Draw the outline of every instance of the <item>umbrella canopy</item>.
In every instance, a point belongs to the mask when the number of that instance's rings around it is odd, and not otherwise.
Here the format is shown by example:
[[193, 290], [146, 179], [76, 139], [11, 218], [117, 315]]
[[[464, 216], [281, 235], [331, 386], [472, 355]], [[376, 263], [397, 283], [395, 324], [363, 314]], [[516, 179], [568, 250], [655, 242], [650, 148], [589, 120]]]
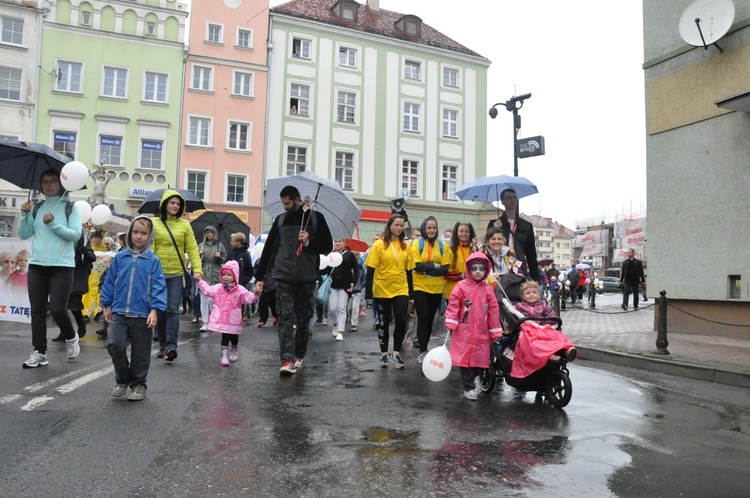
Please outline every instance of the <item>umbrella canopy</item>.
[[350, 250], [358, 252], [364, 252], [369, 249], [369, 245], [364, 241], [358, 239], [348, 238], [345, 241], [345, 246], [349, 248]]
[[515, 191], [519, 199], [528, 196], [539, 193], [537, 187], [530, 181], [523, 177], [516, 177], [504, 175], [494, 176], [481, 177], [464, 184], [456, 191], [456, 195], [462, 200], [492, 202], [500, 201], [500, 195], [506, 189], [511, 188]]
[[[161, 201], [161, 197], [166, 189], [157, 189], [150, 194], [143, 202], [137, 211], [138, 213], [151, 215], [158, 212]], [[190, 191], [182, 189], [170, 189], [178, 192], [186, 201], [186, 208], [185, 212], [191, 212], [205, 209], [203, 201]]]
[[575, 265], [576, 270], [577, 269], [581, 269], [586, 270], [591, 269], [591, 267], [589, 264], [583, 263], [579, 263]]
[[72, 159], [57, 152], [46, 145], [15, 140], [2, 140], [0, 144], [0, 178], [5, 180], [19, 187], [27, 189], [41, 190], [41, 174], [50, 169], [60, 172], [65, 164], [71, 161]]
[[227, 212], [221, 212], [207, 211], [191, 222], [191, 226], [195, 235], [196, 240], [200, 243], [204, 241], [204, 231], [209, 226], [213, 226], [217, 231], [216, 237], [225, 247], [227, 251], [231, 251], [231, 234], [238, 232], [243, 233], [249, 242], [250, 229], [237, 215]]
[[120, 232], [126, 232], [130, 224], [130, 220], [116, 216], [111, 216], [109, 220], [100, 226], [101, 230], [107, 232], [115, 233]]
[[544, 267], [544, 266], [548, 266], [555, 262], [553, 258], [544, 258], [538, 260], [538, 265]]
[[326, 179], [312, 173], [305, 171], [297, 175], [273, 178], [268, 181], [264, 204], [264, 209], [274, 218], [284, 211], [280, 198], [280, 192], [285, 186], [290, 185], [298, 189], [303, 200], [309, 199], [314, 202], [312, 209], [324, 215], [333, 239], [344, 239], [351, 237], [361, 216], [361, 210], [356, 204], [342, 189], [338, 182]]

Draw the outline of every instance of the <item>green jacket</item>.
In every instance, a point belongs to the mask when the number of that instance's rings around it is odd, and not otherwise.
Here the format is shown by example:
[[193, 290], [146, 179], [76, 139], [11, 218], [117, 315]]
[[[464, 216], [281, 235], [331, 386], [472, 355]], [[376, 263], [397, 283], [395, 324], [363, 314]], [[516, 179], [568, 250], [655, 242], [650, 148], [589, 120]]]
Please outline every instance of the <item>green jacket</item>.
[[[214, 285], [220, 282], [220, 272], [222, 265], [226, 260], [227, 252], [223, 244], [218, 239], [218, 232], [214, 226], [208, 225], [204, 231], [204, 239], [199, 245], [199, 250], [202, 251], [201, 262], [204, 272], [203, 277], [209, 285]], [[214, 239], [210, 242], [205, 239], [205, 232], [211, 230], [214, 234]], [[218, 250], [220, 257], [216, 258], [215, 254]]]
[[[181, 253], [182, 262], [186, 264], [185, 253], [187, 253], [192, 264], [193, 272], [203, 275], [203, 271], [197, 243], [189, 222], [181, 218], [185, 211], [185, 200], [176, 190], [166, 189], [162, 196], [160, 207], [161, 216], [152, 218], [155, 233], [152, 249], [160, 261], [165, 276], [182, 275], [183, 269], [171, 238], [165, 226], [168, 226]], [[166, 201], [173, 196], [178, 196], [182, 200], [180, 210], [176, 216], [166, 216]]]

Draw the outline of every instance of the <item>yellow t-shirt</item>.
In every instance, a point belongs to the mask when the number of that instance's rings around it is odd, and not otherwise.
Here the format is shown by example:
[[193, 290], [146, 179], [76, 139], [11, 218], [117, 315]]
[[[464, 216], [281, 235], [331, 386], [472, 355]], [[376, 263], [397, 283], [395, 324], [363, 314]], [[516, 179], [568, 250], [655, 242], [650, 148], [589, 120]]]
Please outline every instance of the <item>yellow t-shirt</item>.
[[[442, 242], [443, 252], [441, 256], [439, 241], [435, 240], [432, 244], [424, 240], [421, 255], [419, 249], [420, 243], [419, 239], [413, 241], [412, 246], [413, 255], [415, 263], [433, 263], [442, 266], [450, 265], [452, 261], [452, 252], [447, 242]], [[444, 276], [427, 276], [417, 272], [413, 272], [413, 285], [415, 291], [420, 291], [432, 294], [443, 294], [445, 286], [445, 280]]]
[[[463, 246], [459, 244], [456, 253], [456, 261], [454, 265], [452, 259], [448, 274], [450, 275], [454, 275], [458, 278], [456, 279], [447, 278], [444, 294], [444, 298], [448, 299], [453, 289], [460, 280], [465, 276], [466, 264], [466, 260], [471, 253], [473, 252], [471, 247], [467, 246]], [[451, 253], [451, 259], [453, 257], [453, 253]]]
[[415, 264], [412, 249], [407, 245], [406, 249], [401, 248], [399, 240], [388, 242], [382, 239], [374, 243], [371, 247], [364, 265], [375, 270], [373, 278], [373, 298], [390, 298], [398, 296], [408, 296], [408, 284], [405, 272], [414, 268]]

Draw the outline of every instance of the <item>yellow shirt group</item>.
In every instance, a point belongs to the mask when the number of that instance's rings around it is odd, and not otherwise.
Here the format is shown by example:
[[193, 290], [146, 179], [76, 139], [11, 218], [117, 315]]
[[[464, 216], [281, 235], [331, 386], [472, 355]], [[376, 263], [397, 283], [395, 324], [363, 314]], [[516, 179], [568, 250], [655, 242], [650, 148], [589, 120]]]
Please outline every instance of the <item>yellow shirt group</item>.
[[371, 246], [364, 265], [375, 270], [373, 281], [373, 297], [383, 299], [409, 295], [406, 271], [414, 269], [415, 265], [415, 258], [411, 247], [401, 248], [400, 241], [387, 241], [381, 238]]
[[[451, 264], [453, 255], [448, 242], [442, 242], [442, 254], [440, 249], [441, 243], [436, 239], [431, 245], [426, 239], [422, 244], [422, 250], [420, 253], [420, 240], [418, 239], [413, 241], [411, 248], [416, 263], [432, 263], [441, 266], [447, 266]], [[446, 283], [444, 276], [428, 276], [415, 272], [413, 275], [413, 285], [415, 291], [420, 291], [431, 294], [443, 294]]]

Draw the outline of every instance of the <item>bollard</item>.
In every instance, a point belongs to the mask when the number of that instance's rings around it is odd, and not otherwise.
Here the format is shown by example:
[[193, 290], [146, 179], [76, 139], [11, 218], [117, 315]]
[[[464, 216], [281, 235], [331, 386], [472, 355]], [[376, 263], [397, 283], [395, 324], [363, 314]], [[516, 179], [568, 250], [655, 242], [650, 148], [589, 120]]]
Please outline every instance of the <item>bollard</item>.
[[594, 281], [592, 280], [589, 285], [590, 307], [591, 308], [595, 308], [596, 306], [596, 287]]
[[560, 297], [559, 292], [556, 290], [552, 292], [552, 306], [553, 310], [557, 316], [560, 316]]
[[668, 345], [667, 334], [667, 304], [666, 291], [664, 290], [660, 291], [660, 297], [656, 299], [658, 306], [657, 334], [656, 345], [657, 349], [655, 352], [656, 354], [667, 355], [671, 354], [667, 349]]

